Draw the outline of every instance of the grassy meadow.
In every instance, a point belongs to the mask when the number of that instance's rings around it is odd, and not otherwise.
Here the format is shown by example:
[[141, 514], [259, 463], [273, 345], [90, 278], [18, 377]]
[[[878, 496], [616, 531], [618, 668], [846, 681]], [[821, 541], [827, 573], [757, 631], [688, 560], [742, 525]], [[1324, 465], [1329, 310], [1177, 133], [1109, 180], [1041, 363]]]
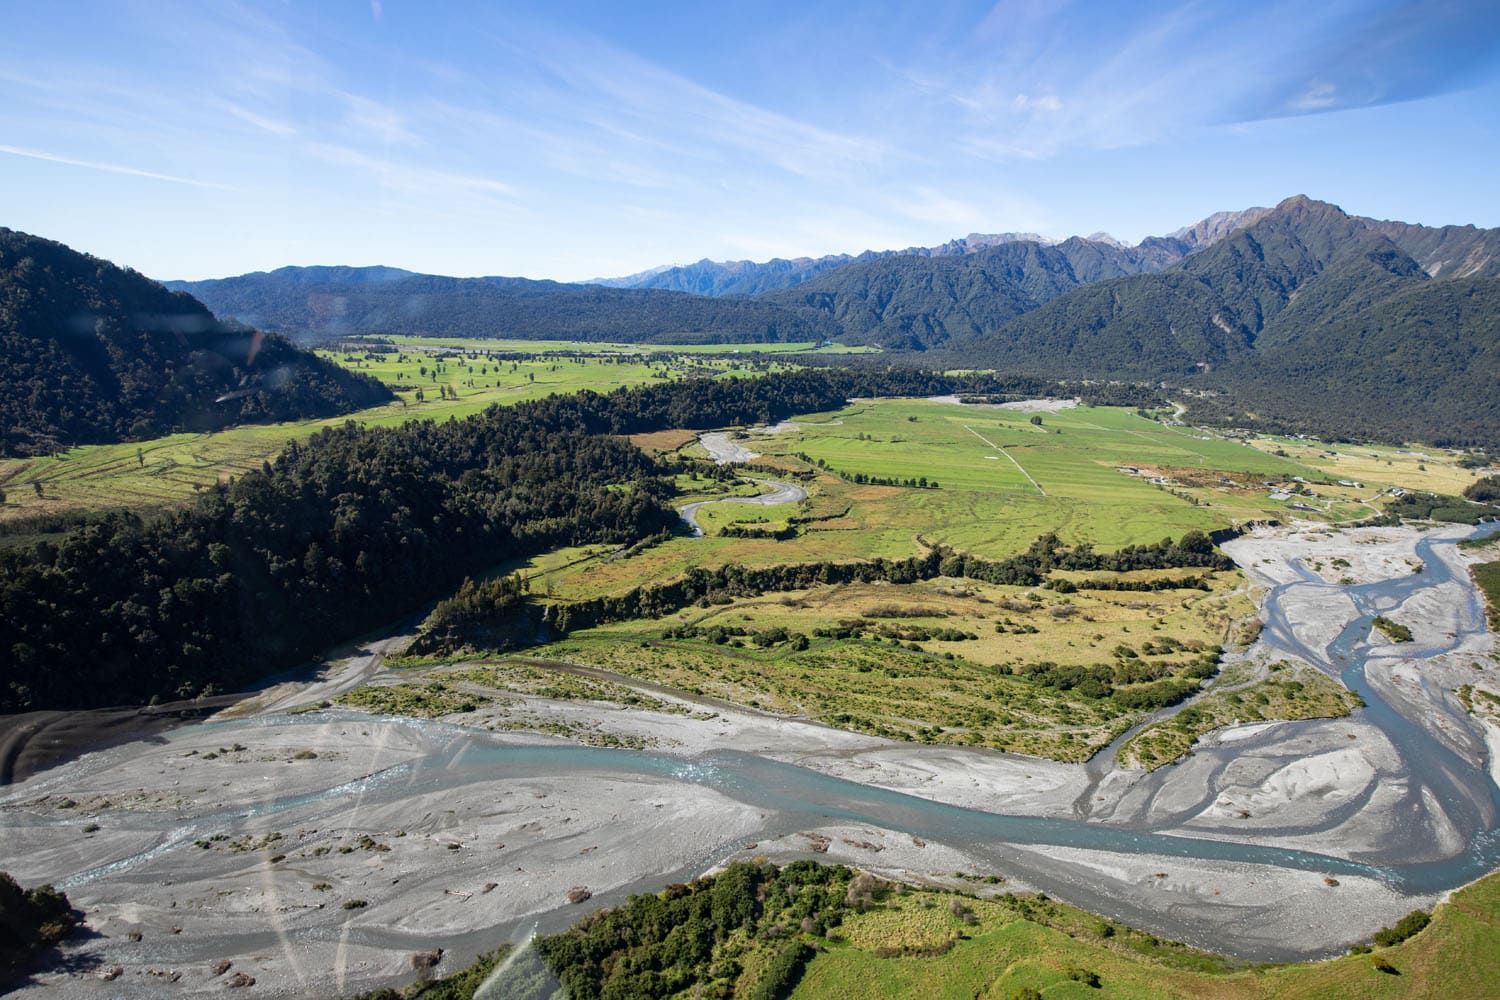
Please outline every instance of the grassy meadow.
[[812, 342], [699, 344], [680, 345], [548, 340], [486, 339], [478, 338], [424, 337], [404, 335], [387, 335], [381, 339], [407, 351], [437, 348], [474, 352], [548, 353], [555, 352], [594, 354], [651, 355], [718, 355], [783, 354], [855, 354], [880, 353], [879, 347], [823, 344]]
[[471, 361], [427, 349], [387, 355], [319, 352], [346, 367], [377, 378], [399, 393], [397, 401], [346, 417], [265, 425], [245, 425], [207, 434], [183, 433], [143, 442], [85, 446], [51, 456], [27, 459], [0, 459], [0, 488], [8, 496], [0, 509], [0, 521], [35, 515], [123, 508], [142, 509], [182, 502], [197, 489], [253, 469], [281, 451], [289, 442], [352, 419], [371, 426], [395, 425], [414, 419], [445, 420], [475, 414], [494, 404], [508, 404], [588, 389], [602, 392], [691, 372], [731, 373], [739, 363], [709, 355], [697, 360], [640, 355], [627, 357], [539, 358], [509, 362]]
[[1457, 496], [1480, 476], [1478, 472], [1460, 467], [1457, 463], [1460, 453], [1428, 446], [1399, 447], [1361, 444], [1330, 444], [1310, 439], [1267, 436], [1258, 436], [1247, 441], [1251, 446], [1270, 453], [1284, 452], [1287, 458], [1305, 467], [1334, 478], [1358, 482], [1369, 488], [1361, 491], [1367, 496], [1382, 486], [1393, 486]]
[[[805, 474], [809, 498], [795, 508], [725, 504], [701, 508], [697, 516], [708, 537], [673, 539], [629, 560], [577, 565], [550, 576], [554, 591], [563, 598], [625, 592], [643, 579], [669, 579], [697, 566], [733, 562], [756, 566], [808, 561], [906, 557], [925, 543], [940, 543], [995, 559], [1016, 554], [1045, 532], [1055, 532], [1068, 544], [1089, 543], [1106, 550], [1262, 518], [1359, 519], [1379, 511], [1344, 488], [1317, 482], [1328, 477], [1303, 464], [1227, 439], [1160, 425], [1127, 409], [1083, 407], [1043, 415], [1040, 428], [1024, 412], [922, 400], [859, 401], [835, 413], [807, 415], [777, 434], [746, 434], [744, 444], [762, 456], [758, 462]], [[715, 532], [730, 524], [784, 525], [789, 516], [805, 522], [798, 537], [781, 541], [715, 537]], [[1275, 501], [1265, 481], [1291, 486], [1299, 475], [1315, 495]], [[858, 476], [937, 481], [937, 490], [852, 482]], [[700, 446], [675, 440], [690, 455]]]
[[[1152, 999], [1213, 997], [1224, 1000], [1339, 1000], [1358, 998], [1481, 1000], [1495, 996], [1494, 970], [1500, 967], [1500, 876], [1491, 876], [1461, 890], [1435, 910], [1430, 926], [1402, 943], [1328, 961], [1233, 969], [1216, 957], [1168, 945], [1056, 902], [1022, 898], [1020, 906], [1002, 901], [961, 901], [973, 913], [974, 924], [953, 916], [946, 894], [920, 892], [888, 898], [880, 908], [849, 916], [839, 930], [842, 938], [814, 956], [792, 996], [793, 1000], [825, 1000], [854, 996], [946, 1000], [1007, 1000], [1028, 995], [1057, 1000], [1103, 997]], [[900, 949], [933, 952], [926, 957], [879, 957]]]

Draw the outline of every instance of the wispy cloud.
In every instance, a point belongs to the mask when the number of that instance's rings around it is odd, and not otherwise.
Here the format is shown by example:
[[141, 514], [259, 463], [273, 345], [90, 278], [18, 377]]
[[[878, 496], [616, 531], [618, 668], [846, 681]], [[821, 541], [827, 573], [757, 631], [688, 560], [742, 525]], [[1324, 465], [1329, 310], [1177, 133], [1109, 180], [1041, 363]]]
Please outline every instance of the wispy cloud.
[[506, 183], [489, 177], [463, 174], [406, 163], [335, 144], [313, 142], [306, 147], [314, 156], [333, 165], [355, 168], [372, 174], [385, 186], [391, 189], [438, 199], [455, 194], [462, 194], [512, 202], [517, 196], [516, 189]]
[[1301, 94], [1292, 99], [1288, 105], [1291, 110], [1305, 112], [1313, 112], [1335, 107], [1338, 103], [1338, 91], [1335, 85], [1326, 81], [1311, 81]]
[[1338, 0], [1312, 6], [1282, 0], [1261, 6], [1187, 2], [1164, 6], [1056, 6], [1031, 2], [997, 3], [963, 58], [902, 68], [898, 75], [923, 97], [945, 100], [958, 110], [957, 142], [974, 155], [1006, 159], [1046, 158], [1071, 149], [1108, 149], [1152, 143], [1193, 128], [1287, 116], [1331, 112], [1415, 99], [1465, 86], [1500, 57], [1500, 5], [1476, 3], [1421, 4], [1399, 0], [1376, 4]]
[[0, 153], [8, 155], [104, 172], [208, 189], [233, 190], [229, 185], [142, 169], [124, 165], [71, 157], [40, 150], [4, 145], [0, 145]]
[[260, 114], [234, 103], [226, 101], [219, 104], [225, 112], [263, 131], [280, 136], [291, 136], [297, 134], [296, 127], [285, 121]]
[[545, 70], [534, 78], [557, 81], [551, 86], [536, 86], [531, 94], [541, 102], [566, 113], [558, 120], [597, 125], [619, 133], [623, 129], [649, 135], [697, 158], [755, 157], [758, 163], [805, 177], [821, 177], [856, 166], [875, 164], [891, 154], [879, 140], [819, 127], [726, 95], [597, 39], [550, 34], [528, 39], [524, 49], [505, 41], [521, 69]]
[[[1419, 4], [1405, 0], [1273, 0], [1256, 5], [1200, 0], [1143, 5], [1058, 3], [1053, 0], [948, 0], [919, 11], [896, 0], [872, 0], [869, 8], [789, 7], [774, 18], [735, 8], [705, 18], [657, 10], [649, 27], [557, 9], [329, 6], [259, 0], [120, 4], [65, 39], [44, 14], [10, 19], [0, 51], [0, 153], [57, 165], [47, 178], [60, 204], [91, 198], [86, 169], [139, 178], [136, 208], [166, 219], [177, 206], [171, 185], [237, 191], [213, 210], [254, 227], [273, 266], [291, 248], [305, 259], [382, 259], [428, 269], [582, 276], [708, 255], [798, 256], [934, 243], [965, 232], [1032, 230], [1060, 236], [1103, 228], [1144, 236], [1144, 225], [1097, 211], [1118, 201], [1133, 220], [1158, 210], [1111, 198], [1089, 171], [1103, 162], [1136, 170], [1136, 182], [1155, 186], [1212, 142], [1256, 143], [1277, 129], [1259, 123], [1412, 100], [1490, 79], [1500, 45], [1500, 5], [1474, 0]], [[1250, 194], [1203, 206], [1209, 211], [1272, 196], [1257, 175]], [[29, 201], [0, 187], [0, 209], [19, 220]], [[1190, 175], [1204, 202], [1208, 183], [1201, 168]], [[176, 259], [166, 274], [210, 266]], [[90, 215], [124, 220], [119, 204]], [[1190, 221], [1173, 210], [1160, 225]]]

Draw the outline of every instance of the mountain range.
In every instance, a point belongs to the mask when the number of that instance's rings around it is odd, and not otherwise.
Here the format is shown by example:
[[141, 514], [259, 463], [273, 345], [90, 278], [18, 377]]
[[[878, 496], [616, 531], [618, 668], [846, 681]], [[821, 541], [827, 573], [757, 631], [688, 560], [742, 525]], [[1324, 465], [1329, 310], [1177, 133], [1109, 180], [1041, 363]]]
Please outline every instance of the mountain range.
[[575, 284], [507, 277], [454, 278], [387, 267], [289, 267], [206, 281], [166, 281], [168, 288], [191, 293], [217, 313], [257, 327], [307, 338], [373, 333], [630, 342], [799, 342], [829, 340], [925, 351], [953, 337], [991, 330], [1077, 286], [1110, 277], [1162, 270], [1268, 211], [1258, 208], [1216, 216], [1130, 248], [1103, 234], [1053, 243], [1030, 233], [974, 234], [936, 246], [788, 261], [714, 263], [706, 261], [684, 268], [659, 268], [634, 277]]
[[656, 289], [615, 288], [508, 277], [460, 278], [416, 273], [388, 267], [288, 267], [202, 282], [167, 281], [166, 287], [192, 294], [217, 313], [263, 329], [282, 331], [294, 337], [320, 339], [350, 334], [393, 333], [440, 336], [628, 342], [800, 342], [836, 339], [842, 331], [832, 319], [815, 311], [744, 298], [714, 298]]
[[1101, 280], [1075, 289], [995, 328], [954, 339], [943, 352], [949, 359], [1011, 371], [1098, 377], [1165, 379], [1203, 391], [1229, 393], [1228, 417], [1239, 423], [1318, 427], [1322, 433], [1466, 444], [1496, 443], [1500, 426], [1500, 230], [1454, 227], [1436, 228], [1352, 217], [1333, 205], [1297, 196], [1165, 271]]
[[774, 259], [764, 262], [744, 260], [719, 262], [703, 259], [694, 264], [661, 266], [624, 277], [595, 279], [590, 284], [623, 288], [658, 288], [711, 296], [749, 295], [795, 287], [825, 272], [853, 264], [898, 257], [962, 257], [1016, 242], [1043, 245], [1089, 243], [1123, 252], [1122, 258], [1133, 261], [1138, 270], [1159, 269], [1245, 225], [1251, 224], [1269, 209], [1252, 208], [1237, 212], [1221, 212], [1163, 237], [1150, 237], [1132, 249], [1106, 233], [1055, 241], [1034, 233], [973, 234], [930, 247], [911, 247], [901, 250], [866, 251], [857, 255], [839, 254], [814, 258]]
[[[75, 302], [48, 304], [52, 286], [19, 258], [62, 260], [60, 245], [9, 233], [0, 332], [6, 339], [6, 381], [68, 388], [8, 392], [3, 407], [34, 410], [37, 441], [85, 441], [75, 410], [106, 412], [112, 435], [128, 435], [221, 419], [252, 419], [312, 396], [258, 392], [265, 385], [242, 364], [243, 323], [301, 338], [373, 333], [671, 343], [839, 341], [884, 347], [877, 363], [949, 368], [980, 367], [1036, 376], [1166, 382], [1191, 401], [1196, 418], [1324, 434], [1500, 447], [1500, 230], [1425, 226], [1353, 216], [1330, 204], [1296, 195], [1271, 208], [1221, 214], [1130, 248], [1100, 235], [1050, 242], [1020, 234], [974, 235], [920, 251], [860, 255], [783, 287], [748, 296], [501, 278], [452, 278], [383, 267], [292, 267], [212, 281], [168, 283], [208, 305], [79, 254], [68, 266], [129, 294], [88, 290], [72, 279]], [[348, 407], [365, 392], [302, 356], [286, 354], [287, 369], [328, 388], [331, 408]], [[117, 330], [171, 347], [134, 360]], [[69, 317], [85, 316], [100, 346], [81, 348]], [[252, 389], [230, 414], [216, 401]], [[746, 266], [767, 280], [777, 262]], [[296, 348], [272, 338], [274, 357]], [[121, 394], [131, 400], [118, 413], [108, 409]]]

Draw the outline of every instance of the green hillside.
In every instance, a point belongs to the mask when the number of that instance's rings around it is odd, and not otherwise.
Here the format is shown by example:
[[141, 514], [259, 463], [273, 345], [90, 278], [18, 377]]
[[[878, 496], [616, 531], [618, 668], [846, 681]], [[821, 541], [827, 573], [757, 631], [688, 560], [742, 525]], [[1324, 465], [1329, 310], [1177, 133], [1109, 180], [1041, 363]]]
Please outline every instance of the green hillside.
[[332, 416], [389, 401], [393, 396], [380, 384], [299, 349], [279, 337], [221, 323], [194, 298], [170, 291], [137, 273], [37, 237], [0, 228], [0, 454], [44, 454], [70, 445], [150, 438], [182, 430], [205, 431], [232, 425]]

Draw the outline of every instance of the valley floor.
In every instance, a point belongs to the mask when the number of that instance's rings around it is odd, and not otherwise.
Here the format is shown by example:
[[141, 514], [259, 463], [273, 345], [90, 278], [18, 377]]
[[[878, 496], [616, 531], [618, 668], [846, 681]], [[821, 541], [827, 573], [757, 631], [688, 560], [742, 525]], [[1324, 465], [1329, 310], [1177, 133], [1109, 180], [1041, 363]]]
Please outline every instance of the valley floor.
[[[1417, 729], [1401, 746], [1369, 716], [1231, 725], [1203, 735], [1183, 762], [1149, 771], [1116, 764], [1113, 747], [1081, 765], [966, 747], [902, 743], [754, 710], [581, 665], [518, 657], [409, 669], [384, 662], [400, 638], [366, 645], [313, 682], [277, 686], [210, 721], [90, 754], [6, 788], [0, 798], [0, 865], [25, 885], [52, 880], [88, 913], [87, 933], [67, 945], [62, 968], [40, 974], [21, 996], [183, 996], [223, 990], [222, 961], [256, 980], [255, 994], [333, 996], [412, 977], [411, 955], [442, 944], [446, 971], [505, 941], [562, 928], [586, 911], [744, 857], [835, 859], [908, 882], [995, 892], [1037, 889], [1112, 918], [1208, 949], [1272, 961], [1334, 954], [1489, 869], [1464, 853], [1473, 823], [1494, 827], [1492, 790], [1454, 791], [1432, 775], [1429, 742], [1479, 774], [1491, 767], [1500, 726], [1465, 709], [1458, 687], [1500, 694], [1495, 642], [1463, 567], [1481, 556], [1452, 546], [1457, 529], [1333, 529], [1310, 525], [1255, 532], [1228, 549], [1265, 592], [1265, 631], [1238, 661], [1263, 668], [1283, 661], [1334, 675], [1363, 613], [1351, 593], [1412, 630], [1411, 645], [1369, 638], [1368, 683]], [[417, 717], [358, 715], [337, 702], [371, 690]], [[1429, 862], [1422, 877], [1393, 876], [1415, 862]]]

